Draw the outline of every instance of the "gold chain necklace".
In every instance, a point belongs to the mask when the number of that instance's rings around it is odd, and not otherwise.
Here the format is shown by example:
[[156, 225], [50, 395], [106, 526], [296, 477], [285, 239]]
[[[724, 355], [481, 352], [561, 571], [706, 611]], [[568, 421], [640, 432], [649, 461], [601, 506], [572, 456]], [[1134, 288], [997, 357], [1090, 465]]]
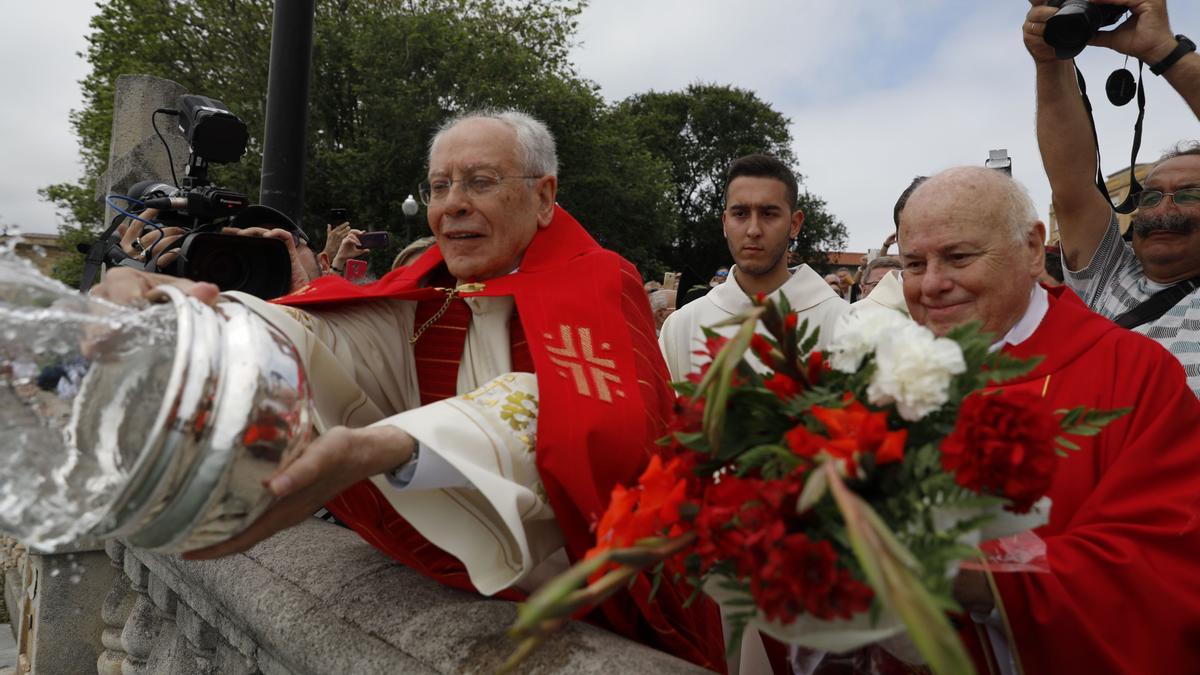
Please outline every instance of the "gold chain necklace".
[[434, 290], [447, 293], [446, 299], [440, 308], [414, 332], [413, 336], [409, 339], [410, 344], [415, 344], [428, 328], [438, 321], [445, 313], [454, 300], [461, 297], [461, 292], [473, 293], [484, 290], [484, 284], [480, 283], [469, 283], [463, 284], [455, 288], [446, 288], [438, 287]]

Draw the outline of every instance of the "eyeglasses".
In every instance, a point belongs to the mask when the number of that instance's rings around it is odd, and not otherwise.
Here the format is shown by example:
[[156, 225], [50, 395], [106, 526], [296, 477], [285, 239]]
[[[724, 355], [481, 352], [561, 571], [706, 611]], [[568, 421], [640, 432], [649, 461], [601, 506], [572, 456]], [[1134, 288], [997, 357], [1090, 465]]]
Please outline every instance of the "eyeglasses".
[[1139, 207], [1154, 207], [1161, 203], [1165, 197], [1171, 196], [1176, 206], [1193, 206], [1200, 205], [1200, 187], [1190, 187], [1171, 192], [1163, 192], [1155, 190], [1144, 190], [1137, 194], [1137, 203]]
[[478, 197], [486, 195], [495, 191], [504, 180], [529, 180], [541, 178], [543, 176], [498, 176], [487, 174], [477, 174], [456, 180], [445, 178], [436, 178], [430, 181], [423, 181], [417, 186], [421, 202], [427, 205], [446, 199], [455, 184], [461, 185], [471, 197]]

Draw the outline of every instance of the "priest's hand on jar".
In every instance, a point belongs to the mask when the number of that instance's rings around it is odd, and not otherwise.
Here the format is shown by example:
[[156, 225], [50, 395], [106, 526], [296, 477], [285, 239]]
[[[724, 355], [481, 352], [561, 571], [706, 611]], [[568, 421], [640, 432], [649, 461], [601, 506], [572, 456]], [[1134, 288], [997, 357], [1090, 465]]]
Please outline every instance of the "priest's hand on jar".
[[305, 521], [324, 504], [354, 484], [371, 476], [394, 470], [411, 458], [415, 445], [414, 439], [407, 433], [395, 427], [383, 425], [356, 429], [335, 427], [316, 439], [293, 459], [263, 482], [276, 498], [276, 502], [248, 528], [233, 538], [218, 544], [186, 553], [185, 559], [211, 559], [245, 551], [277, 532]]
[[[139, 309], [145, 307], [152, 302], [164, 302], [168, 297], [157, 288], [166, 285], [176, 286], [208, 305], [216, 304], [219, 294], [219, 288], [211, 283], [194, 281], [167, 275], [147, 272], [125, 267], [116, 267], [107, 271], [102, 282], [91, 289], [89, 294], [116, 304]], [[86, 324], [80, 349], [82, 355], [89, 360], [102, 359], [110, 351], [110, 347], [120, 347], [113, 340], [121, 334], [103, 322], [90, 322]]]
[[166, 300], [165, 295], [154, 290], [159, 286], [168, 285], [177, 287], [207, 304], [212, 306], [216, 302], [220, 291], [216, 285], [206, 282], [198, 282], [183, 278], [162, 274], [146, 272], [126, 267], [116, 267], [107, 271], [102, 282], [91, 289], [90, 294], [117, 304], [138, 307], [144, 306], [150, 302]]

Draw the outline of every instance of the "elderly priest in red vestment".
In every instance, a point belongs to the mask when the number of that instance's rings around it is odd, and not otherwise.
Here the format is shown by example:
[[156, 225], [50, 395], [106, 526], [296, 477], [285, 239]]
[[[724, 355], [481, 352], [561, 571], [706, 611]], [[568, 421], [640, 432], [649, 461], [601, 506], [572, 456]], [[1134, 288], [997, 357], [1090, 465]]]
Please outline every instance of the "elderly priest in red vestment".
[[963, 630], [984, 673], [984, 657], [997, 672], [1037, 674], [1194, 672], [1200, 662], [1200, 406], [1177, 359], [1152, 340], [1119, 327], [1091, 311], [1066, 287], [1046, 289], [1035, 282], [1043, 269], [1045, 229], [1023, 187], [998, 170], [963, 166], [930, 178], [911, 195], [899, 221], [904, 303], [914, 319], [940, 334], [967, 322], [979, 322], [997, 338], [994, 347], [1023, 358], [1045, 357], [1033, 371], [1001, 386], [1042, 395], [1057, 409], [1085, 406], [1102, 409], [1132, 408], [1132, 412], [1108, 425], [1098, 436], [1080, 440], [1081, 449], [1063, 460], [1049, 494], [1053, 501], [1049, 523], [1034, 532], [1044, 540], [1049, 573], [999, 572], [995, 579], [1011, 629], [1008, 635], [983, 574], [964, 570], [955, 592], [978, 626]]
[[[604, 510], [613, 485], [635, 483], [663, 431], [673, 398], [641, 279], [632, 264], [599, 246], [556, 201], [557, 163], [554, 139], [542, 123], [520, 112], [473, 113], [446, 123], [431, 142], [428, 179], [420, 188], [437, 245], [413, 263], [364, 288], [327, 276], [274, 305], [234, 292], [223, 298], [243, 303], [287, 334], [304, 360], [316, 401], [318, 438], [268, 482], [279, 500], [268, 512], [234, 540], [192, 553], [190, 557], [215, 557], [239, 551], [311, 515], [322, 503], [382, 552], [453, 587], [517, 599], [583, 555], [593, 542], [590, 528]], [[725, 670], [720, 622], [715, 606], [705, 599], [683, 608], [689, 590], [666, 581], [649, 602], [651, 583], [643, 578], [590, 616], [595, 622], [708, 668]], [[215, 287], [116, 269], [96, 292], [117, 300], [130, 300], [165, 282], [187, 286], [193, 294], [213, 301]]]

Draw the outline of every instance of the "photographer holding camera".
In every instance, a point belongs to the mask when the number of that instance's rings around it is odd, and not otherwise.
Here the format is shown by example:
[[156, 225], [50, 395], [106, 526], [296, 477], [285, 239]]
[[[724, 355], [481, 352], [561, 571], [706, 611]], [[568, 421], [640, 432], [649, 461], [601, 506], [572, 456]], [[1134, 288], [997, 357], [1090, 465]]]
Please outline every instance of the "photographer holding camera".
[[[1069, 11], [1093, 20], [1081, 33], [1090, 45], [1105, 47], [1144, 62], [1155, 75], [1164, 77], [1200, 117], [1200, 58], [1192, 41], [1171, 31], [1165, 0], [1069, 0], [1049, 3], [1045, 0], [1034, 0], [1023, 27], [1025, 45], [1035, 63], [1037, 88], [1037, 135], [1042, 158], [1052, 190], [1052, 199], [1059, 226], [1065, 281], [1096, 312], [1159, 342], [1182, 361], [1192, 390], [1200, 396], [1200, 351], [1194, 347], [1200, 339], [1200, 285], [1200, 143], [1182, 144], [1161, 158], [1147, 176], [1144, 189], [1133, 196], [1138, 210], [1131, 224], [1132, 242], [1123, 241], [1113, 207], [1097, 187], [1098, 162], [1096, 142], [1071, 59], [1063, 58], [1063, 45], [1048, 30], [1047, 21]], [[1095, 32], [1098, 27], [1119, 18], [1112, 10], [1130, 10], [1131, 16], [1114, 31]]]
[[[145, 224], [138, 220], [128, 219], [117, 232], [121, 235], [120, 246], [125, 254], [135, 260], [143, 261], [149, 258], [155, 260], [156, 269], [165, 273], [173, 267], [179, 255], [179, 249], [171, 249], [172, 245], [189, 233], [184, 227], [166, 226], [147, 232]], [[269, 223], [262, 226], [222, 228], [221, 234], [279, 240], [286, 246], [291, 270], [287, 293], [294, 293], [324, 273], [319, 258], [304, 239], [293, 232], [290, 226], [277, 227]], [[157, 209], [147, 209], [139, 215], [146, 220], [154, 221], [158, 214]], [[348, 250], [345, 258], [353, 251]], [[161, 255], [154, 257], [161, 251]]]

